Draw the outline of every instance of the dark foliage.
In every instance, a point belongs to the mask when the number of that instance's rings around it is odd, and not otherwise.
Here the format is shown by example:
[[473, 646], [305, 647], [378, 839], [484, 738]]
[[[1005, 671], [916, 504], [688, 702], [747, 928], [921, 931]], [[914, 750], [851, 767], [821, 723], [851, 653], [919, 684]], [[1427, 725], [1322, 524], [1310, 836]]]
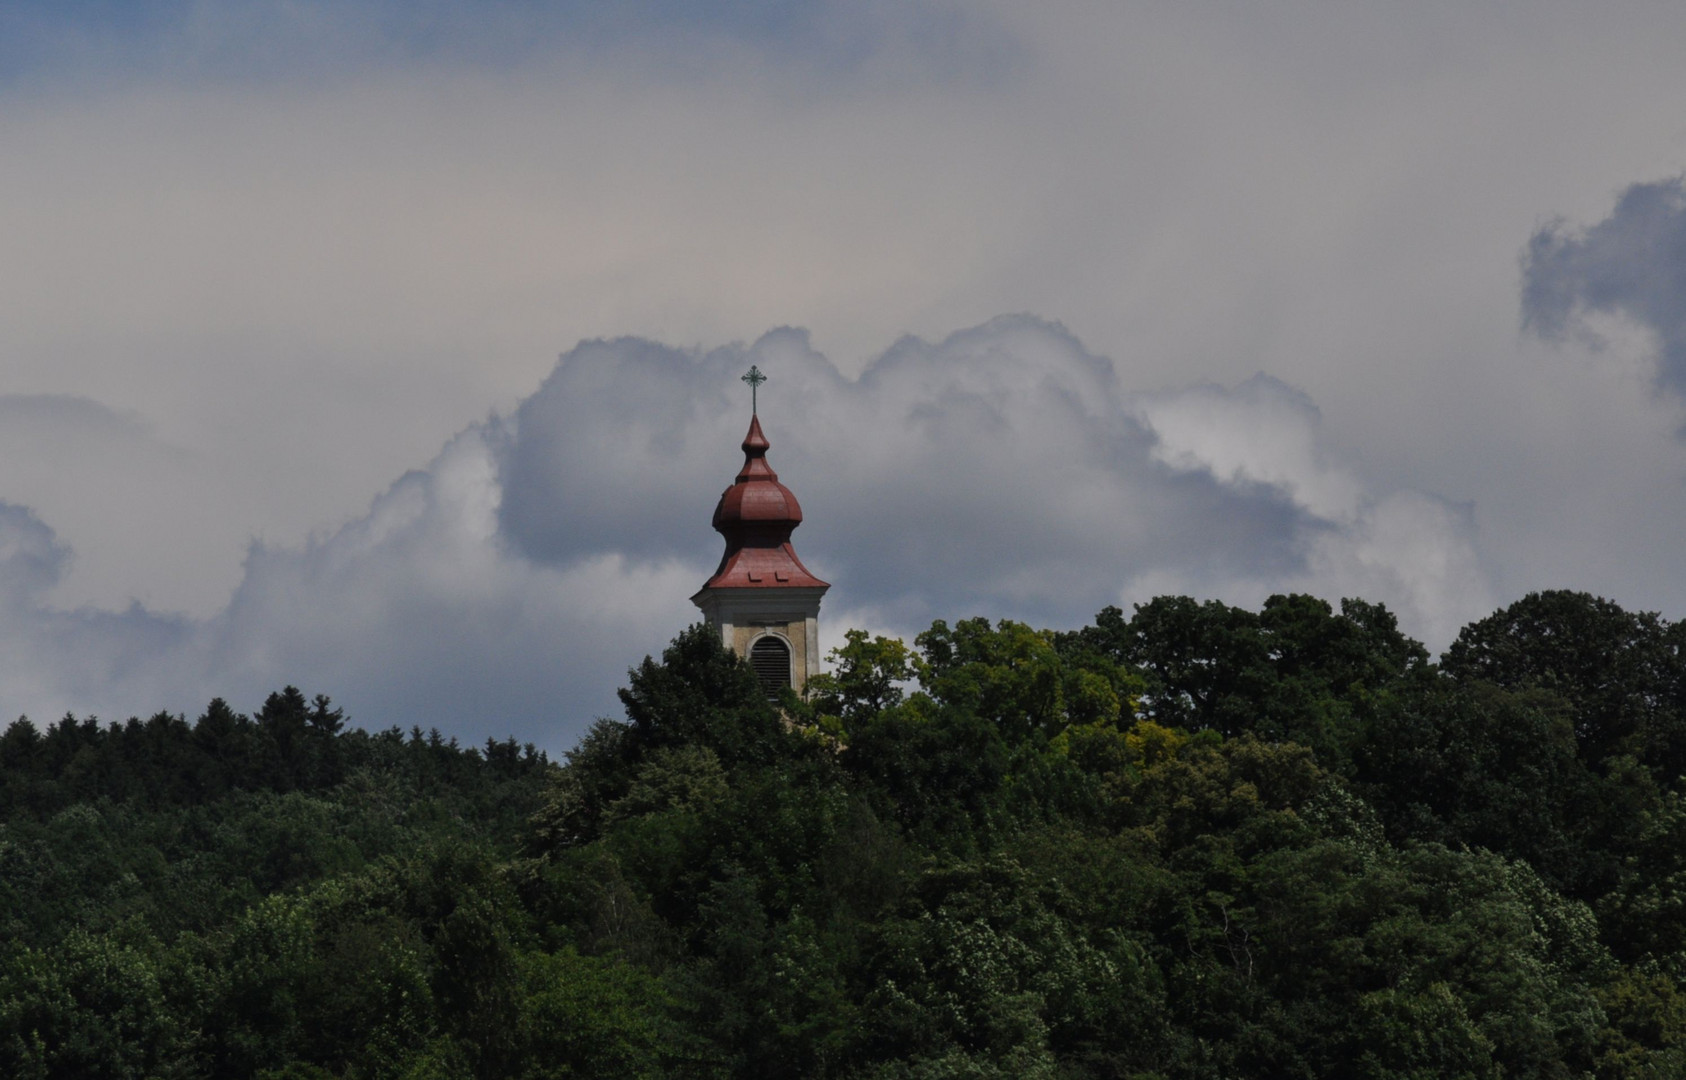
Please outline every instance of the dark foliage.
[[977, 619], [935, 624], [912, 646], [852, 631], [806, 697], [769, 705], [748, 668], [697, 626], [630, 673], [624, 721], [600, 720], [559, 765], [512, 741], [467, 749], [435, 732], [359, 731], [328, 700], [285, 688], [249, 718], [215, 700], [195, 722], [167, 714], [110, 725], [71, 716], [42, 730], [22, 719], [0, 734], [0, 1074], [10, 1077], [537, 1078], [565, 1077], [1630, 1078], [1686, 1076], [1686, 630], [1583, 594], [1546, 592], [1468, 627], [1438, 665], [1377, 605], [1275, 596], [1257, 612], [1170, 596], [1066, 634]]

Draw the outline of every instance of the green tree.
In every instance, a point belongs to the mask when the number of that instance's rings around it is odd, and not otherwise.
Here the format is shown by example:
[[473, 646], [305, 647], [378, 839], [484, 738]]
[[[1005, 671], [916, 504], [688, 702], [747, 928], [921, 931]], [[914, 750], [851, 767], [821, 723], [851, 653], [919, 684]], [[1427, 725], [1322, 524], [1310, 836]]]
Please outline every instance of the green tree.
[[1585, 757], [1595, 764], [1619, 749], [1661, 767], [1663, 782], [1674, 784], [1686, 763], [1686, 718], [1680, 714], [1686, 703], [1678, 694], [1686, 658], [1680, 649], [1681, 637], [1653, 613], [1629, 613], [1608, 600], [1577, 592], [1551, 591], [1531, 594], [1490, 617], [1466, 626], [1441, 661], [1445, 672], [1461, 680], [1480, 679], [1513, 690], [1537, 688], [1560, 695], [1570, 706], [1576, 736]]

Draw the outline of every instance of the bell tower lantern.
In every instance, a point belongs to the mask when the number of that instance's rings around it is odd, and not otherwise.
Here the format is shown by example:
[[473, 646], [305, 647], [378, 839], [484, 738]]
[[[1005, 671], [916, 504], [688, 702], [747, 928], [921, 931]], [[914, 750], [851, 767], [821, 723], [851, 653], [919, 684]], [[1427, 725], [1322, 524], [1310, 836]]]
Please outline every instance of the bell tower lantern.
[[769, 694], [787, 685], [801, 694], [809, 674], [819, 670], [817, 615], [828, 584], [812, 575], [799, 560], [789, 538], [803, 518], [796, 497], [782, 484], [765, 457], [770, 444], [763, 434], [754, 405], [756, 389], [766, 378], [754, 365], [743, 378], [752, 388], [752, 421], [742, 445], [746, 460], [731, 486], [723, 492], [713, 516], [713, 527], [724, 536], [727, 548], [715, 573], [691, 599], [728, 648], [749, 660]]

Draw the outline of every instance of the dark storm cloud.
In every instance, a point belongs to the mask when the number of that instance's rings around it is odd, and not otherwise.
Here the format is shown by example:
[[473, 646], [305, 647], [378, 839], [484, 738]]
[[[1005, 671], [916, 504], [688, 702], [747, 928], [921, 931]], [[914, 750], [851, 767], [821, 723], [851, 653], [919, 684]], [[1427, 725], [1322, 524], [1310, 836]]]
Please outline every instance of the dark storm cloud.
[[1633, 184], [1621, 195], [1611, 215], [1591, 228], [1578, 231], [1558, 222], [1536, 231], [1524, 254], [1522, 306], [1525, 325], [1547, 339], [1561, 339], [1571, 332], [1585, 329], [1585, 317], [1595, 314], [1624, 316], [1656, 335], [1656, 386], [1676, 395], [1686, 394], [1686, 181], [1679, 179]]

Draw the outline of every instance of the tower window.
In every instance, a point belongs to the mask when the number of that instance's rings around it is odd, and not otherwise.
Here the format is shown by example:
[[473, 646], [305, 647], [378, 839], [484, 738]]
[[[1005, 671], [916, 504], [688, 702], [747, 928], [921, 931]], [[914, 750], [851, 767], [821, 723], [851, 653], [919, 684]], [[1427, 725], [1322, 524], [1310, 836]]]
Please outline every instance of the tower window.
[[762, 686], [769, 696], [776, 696], [779, 690], [791, 686], [791, 674], [790, 651], [788, 645], [779, 637], [768, 635], [756, 640], [750, 651], [750, 662]]

